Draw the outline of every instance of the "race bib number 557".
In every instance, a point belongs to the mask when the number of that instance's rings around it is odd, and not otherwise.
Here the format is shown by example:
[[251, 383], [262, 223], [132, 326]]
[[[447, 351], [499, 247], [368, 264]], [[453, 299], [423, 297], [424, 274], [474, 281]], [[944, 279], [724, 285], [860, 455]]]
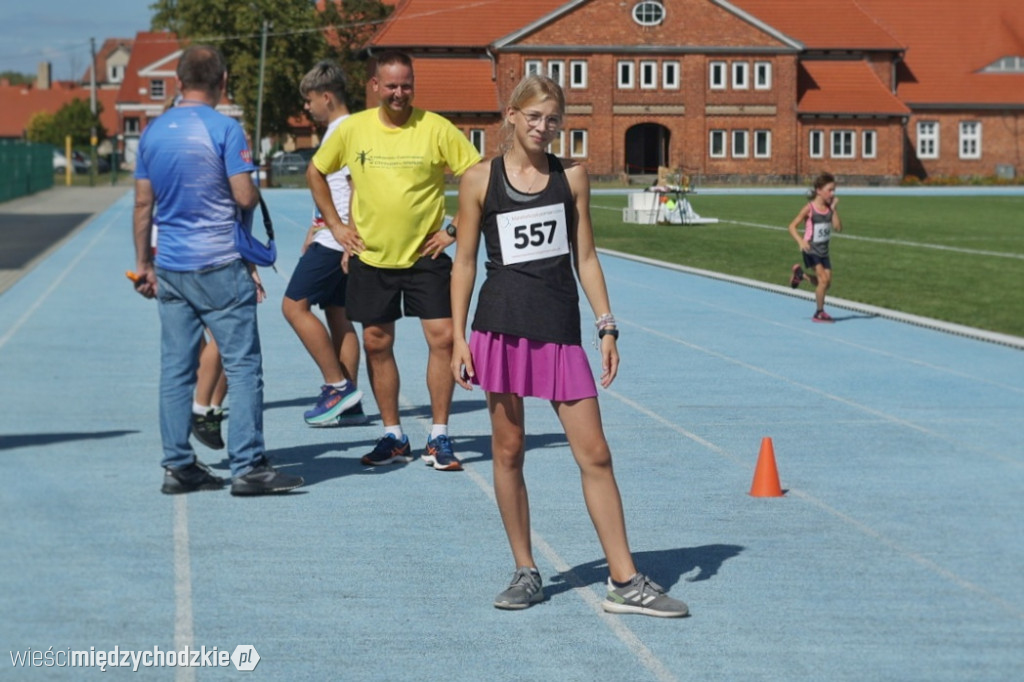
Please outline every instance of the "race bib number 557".
[[496, 216], [503, 262], [507, 265], [552, 257], [569, 253], [567, 219], [563, 203], [505, 213]]

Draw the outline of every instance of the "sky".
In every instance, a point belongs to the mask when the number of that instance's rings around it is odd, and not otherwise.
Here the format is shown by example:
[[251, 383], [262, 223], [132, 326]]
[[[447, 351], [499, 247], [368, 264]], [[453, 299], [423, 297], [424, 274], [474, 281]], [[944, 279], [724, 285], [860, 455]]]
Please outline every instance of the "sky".
[[86, 73], [90, 62], [90, 39], [94, 38], [97, 51], [107, 38], [134, 38], [137, 32], [148, 30], [153, 12], [149, 7], [154, 0], [3, 0], [0, 5], [0, 72], [11, 71], [35, 76], [39, 62], [49, 61], [52, 66], [52, 75], [55, 80], [79, 79]]

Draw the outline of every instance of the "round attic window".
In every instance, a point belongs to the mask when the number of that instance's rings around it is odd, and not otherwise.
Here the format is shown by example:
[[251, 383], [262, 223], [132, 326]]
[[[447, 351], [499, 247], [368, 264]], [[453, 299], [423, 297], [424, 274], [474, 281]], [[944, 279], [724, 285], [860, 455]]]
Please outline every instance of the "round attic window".
[[660, 24], [664, 21], [665, 13], [664, 5], [660, 1], [654, 0], [643, 0], [635, 5], [632, 12], [633, 19], [641, 26], [655, 26]]

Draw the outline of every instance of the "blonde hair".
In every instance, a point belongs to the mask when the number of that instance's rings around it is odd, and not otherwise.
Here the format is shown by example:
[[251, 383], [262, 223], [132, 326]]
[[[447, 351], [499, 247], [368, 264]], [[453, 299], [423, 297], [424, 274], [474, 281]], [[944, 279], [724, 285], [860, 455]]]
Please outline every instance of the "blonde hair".
[[[532, 74], [524, 77], [517, 85], [509, 96], [507, 107], [518, 110], [532, 102], [554, 100], [558, 107], [559, 114], [564, 114], [565, 108], [565, 97], [562, 88], [554, 81], [548, 77], [536, 74]], [[503, 153], [511, 148], [513, 139], [514, 127], [506, 116], [499, 131], [501, 139], [499, 150]]]

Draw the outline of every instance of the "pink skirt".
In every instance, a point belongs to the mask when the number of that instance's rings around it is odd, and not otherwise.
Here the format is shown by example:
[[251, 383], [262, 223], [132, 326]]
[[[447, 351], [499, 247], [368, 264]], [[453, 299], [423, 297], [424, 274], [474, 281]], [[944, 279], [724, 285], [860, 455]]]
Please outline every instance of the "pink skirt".
[[558, 401], [572, 401], [597, 396], [596, 384], [585, 352], [581, 346], [539, 342], [507, 334], [472, 331], [469, 343], [476, 375], [472, 381], [488, 393], [507, 393]]

